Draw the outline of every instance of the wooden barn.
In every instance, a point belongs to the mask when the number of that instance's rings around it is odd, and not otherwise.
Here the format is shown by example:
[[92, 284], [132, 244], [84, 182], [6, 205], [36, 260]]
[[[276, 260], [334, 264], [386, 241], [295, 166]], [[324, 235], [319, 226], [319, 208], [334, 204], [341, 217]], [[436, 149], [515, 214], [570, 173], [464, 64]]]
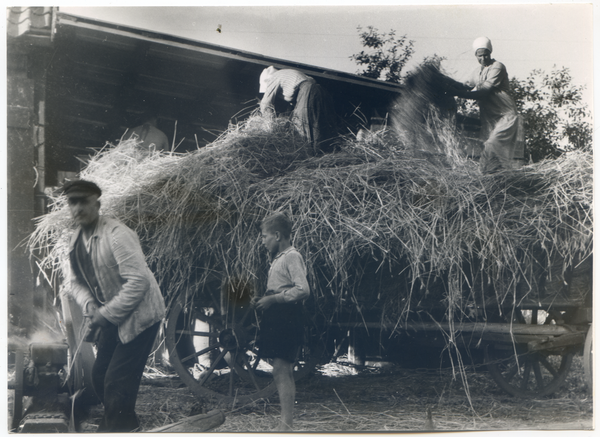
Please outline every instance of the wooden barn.
[[49, 304], [47, 293], [37, 292], [32, 273], [32, 261], [22, 243], [33, 230], [35, 217], [46, 213], [46, 190], [60, 185], [65, 177], [74, 176], [80, 169], [85, 158], [108, 142], [116, 142], [128, 128], [140, 124], [142, 114], [151, 107], [159, 113], [158, 125], [179, 153], [209, 144], [233, 122], [241, 121], [258, 108], [260, 99], [258, 79], [262, 70], [270, 65], [280, 68], [295, 68], [313, 77], [332, 94], [337, 112], [348, 131], [356, 133], [359, 128], [386, 116], [387, 107], [400, 91], [400, 86], [345, 73], [140, 29], [65, 14], [52, 7], [18, 7], [9, 9], [7, 28], [7, 104], [8, 282], [10, 323], [26, 330], [35, 307], [44, 308]]

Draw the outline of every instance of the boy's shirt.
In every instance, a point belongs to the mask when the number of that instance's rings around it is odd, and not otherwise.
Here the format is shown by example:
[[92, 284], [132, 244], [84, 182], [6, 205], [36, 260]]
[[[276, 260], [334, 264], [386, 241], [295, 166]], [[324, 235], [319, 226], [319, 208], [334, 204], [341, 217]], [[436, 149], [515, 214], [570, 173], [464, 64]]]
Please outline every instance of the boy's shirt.
[[266, 295], [276, 295], [277, 303], [289, 303], [303, 300], [309, 297], [310, 291], [307, 279], [306, 267], [301, 254], [291, 245], [289, 248], [279, 253], [272, 261], [268, 276]]

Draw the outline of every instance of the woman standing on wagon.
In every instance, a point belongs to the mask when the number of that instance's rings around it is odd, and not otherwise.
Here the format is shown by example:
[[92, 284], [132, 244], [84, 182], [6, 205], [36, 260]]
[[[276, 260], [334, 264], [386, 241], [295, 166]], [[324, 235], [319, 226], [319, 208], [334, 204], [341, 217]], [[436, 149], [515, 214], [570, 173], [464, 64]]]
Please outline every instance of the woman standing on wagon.
[[505, 66], [491, 57], [492, 49], [491, 41], [486, 37], [478, 37], [473, 44], [473, 49], [480, 66], [465, 85], [465, 89], [456, 90], [452, 93], [458, 97], [478, 100], [482, 130], [481, 134], [484, 141], [484, 148], [480, 161], [480, 167], [483, 173], [491, 173], [504, 169], [518, 169], [524, 164], [524, 134], [522, 118], [517, 112], [516, 104], [510, 94], [508, 73]]

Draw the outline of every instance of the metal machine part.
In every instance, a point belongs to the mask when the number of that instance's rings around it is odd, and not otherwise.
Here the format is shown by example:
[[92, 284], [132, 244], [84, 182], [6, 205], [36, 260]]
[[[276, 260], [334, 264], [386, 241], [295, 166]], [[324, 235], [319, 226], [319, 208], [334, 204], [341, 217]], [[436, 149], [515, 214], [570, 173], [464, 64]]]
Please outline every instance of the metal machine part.
[[[39, 342], [31, 343], [28, 347], [18, 344], [10, 345], [15, 357], [15, 375], [11, 385], [14, 390], [14, 394], [11, 429], [18, 432], [63, 432], [68, 430], [69, 399], [68, 395], [69, 387], [66, 380], [66, 369], [69, 359], [67, 343], [57, 342], [53, 343]], [[29, 404], [25, 410], [24, 406], [23, 397], [29, 397]]]

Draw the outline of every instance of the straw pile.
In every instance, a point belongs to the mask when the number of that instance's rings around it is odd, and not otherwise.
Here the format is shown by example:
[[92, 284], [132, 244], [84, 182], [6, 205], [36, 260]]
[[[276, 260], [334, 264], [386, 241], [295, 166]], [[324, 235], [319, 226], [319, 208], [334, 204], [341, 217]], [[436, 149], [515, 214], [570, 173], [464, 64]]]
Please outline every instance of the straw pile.
[[414, 147], [417, 146], [431, 152], [450, 154], [458, 150], [457, 145], [447, 145], [447, 139], [452, 138], [456, 140], [461, 139], [459, 135], [448, 135], [447, 129], [450, 125], [443, 122], [455, 117], [457, 113], [457, 104], [453, 96], [445, 91], [454, 88], [460, 88], [462, 85], [445, 75], [436, 60], [426, 61], [413, 71], [408, 74], [405, 80], [402, 93], [398, 96], [393, 104], [389, 114], [391, 128], [403, 141]]
[[[243, 123], [232, 127], [210, 146], [187, 154], [141, 152], [134, 139], [100, 150], [80, 176], [97, 183], [103, 190], [101, 213], [118, 218], [138, 233], [148, 260], [169, 303], [180, 293], [190, 293], [200, 299], [216, 300], [224, 283], [230, 290], [260, 293], [265, 285], [268, 261], [260, 242], [259, 223], [266, 214], [281, 210], [295, 221], [293, 244], [303, 254], [308, 268], [316, 313], [331, 321], [349, 309], [365, 315], [373, 310], [381, 321], [403, 322], [416, 308], [439, 309], [445, 319], [462, 318], [470, 306], [518, 304], [523, 297], [564, 293], [565, 273], [591, 256], [592, 222], [592, 156], [576, 151], [556, 159], [493, 175], [481, 175], [475, 162], [459, 157], [457, 153], [437, 154], [420, 152], [425, 147], [407, 147], [403, 142], [386, 141], [374, 134], [362, 139], [340, 138], [340, 152], [316, 157], [305, 152], [310, 149], [286, 119], [253, 116]], [[65, 259], [64, 251], [72, 226], [64, 198], [56, 196], [51, 212], [40, 219], [29, 243], [44, 268], [59, 276]], [[445, 148], [460, 142], [448, 127]]]

